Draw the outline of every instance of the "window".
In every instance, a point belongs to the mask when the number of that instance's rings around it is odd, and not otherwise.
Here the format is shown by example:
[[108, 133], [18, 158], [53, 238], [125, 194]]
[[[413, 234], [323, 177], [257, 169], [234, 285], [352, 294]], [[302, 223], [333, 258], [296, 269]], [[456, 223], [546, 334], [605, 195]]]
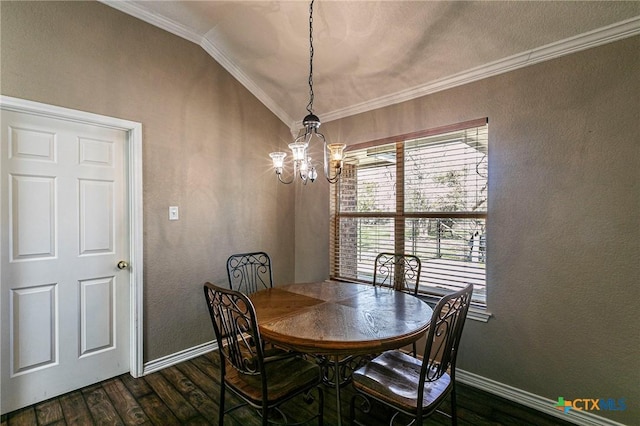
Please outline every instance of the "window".
[[486, 305], [486, 281], [485, 277], [488, 162], [488, 127], [486, 118], [456, 125], [348, 147], [340, 183], [331, 187], [331, 278], [368, 282], [372, 282], [375, 256], [381, 252], [395, 252], [417, 255], [421, 260], [420, 292], [438, 296], [461, 288], [470, 282], [474, 284], [473, 302], [480, 305]]

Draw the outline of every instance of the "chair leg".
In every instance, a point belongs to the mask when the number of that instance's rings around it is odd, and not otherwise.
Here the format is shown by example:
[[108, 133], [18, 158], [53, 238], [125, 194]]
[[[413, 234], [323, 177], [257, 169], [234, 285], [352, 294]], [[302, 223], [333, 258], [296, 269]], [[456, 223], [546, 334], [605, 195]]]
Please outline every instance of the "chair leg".
[[356, 424], [355, 419], [355, 400], [357, 395], [353, 395], [351, 400], [350, 407], [350, 426], [354, 426]]
[[456, 393], [455, 384], [454, 382], [451, 394], [451, 416], [452, 426], [457, 426], [457, 406]]
[[350, 406], [350, 426], [356, 425], [355, 424], [355, 401], [356, 395], [354, 395], [353, 397], [352, 395]]
[[369, 399], [365, 395], [357, 393], [352, 396], [351, 400], [350, 409], [350, 426], [359, 425], [363, 424], [356, 420], [356, 400], [361, 398], [360, 408], [361, 412], [365, 414], [369, 414], [371, 410], [371, 403]]
[[324, 394], [322, 388], [318, 385], [317, 389], [319, 396], [318, 405], [319, 403], [319, 413], [318, 424], [319, 426], [323, 426], [324, 424]]
[[219, 410], [219, 420], [218, 422], [219, 426], [223, 426], [224, 422], [225, 408], [225, 387], [224, 382], [221, 387], [220, 395]]

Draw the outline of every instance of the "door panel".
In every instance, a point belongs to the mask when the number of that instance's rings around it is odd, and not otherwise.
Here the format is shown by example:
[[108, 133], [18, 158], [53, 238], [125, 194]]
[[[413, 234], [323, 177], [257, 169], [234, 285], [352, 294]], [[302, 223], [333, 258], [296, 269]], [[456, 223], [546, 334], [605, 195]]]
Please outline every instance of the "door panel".
[[11, 132], [9, 150], [8, 154], [9, 158], [22, 158], [50, 162], [55, 162], [54, 154], [55, 152], [55, 133], [40, 130], [30, 129], [26, 129], [18, 127], [11, 127]]
[[12, 327], [10, 337], [10, 344], [13, 349], [11, 363], [13, 367], [11, 372], [14, 376], [55, 364], [57, 360], [57, 332], [56, 322], [57, 314], [56, 285], [50, 284], [36, 287], [12, 290], [10, 311], [12, 320]]
[[114, 237], [114, 217], [113, 182], [80, 179], [80, 197], [79, 201], [80, 209], [80, 255], [104, 253], [112, 253], [114, 249], [113, 239]]
[[117, 269], [118, 260], [129, 261], [129, 230], [126, 158], [127, 132], [102, 126], [20, 112], [2, 110], [2, 144], [0, 170], [2, 201], [1, 258], [2, 347], [0, 353], [2, 380], [2, 414], [10, 411], [129, 371], [130, 297], [130, 271]]
[[108, 350], [113, 348], [115, 342], [114, 289], [115, 291], [114, 277], [100, 279], [84, 280], [80, 282], [81, 303], [80, 308], [81, 325], [80, 332], [81, 349], [80, 353], [80, 357], [87, 356], [98, 351]]
[[15, 261], [24, 260], [30, 260], [46, 257], [55, 257], [55, 227], [55, 178], [42, 176], [10, 175], [11, 183], [9, 191], [11, 232], [9, 236], [12, 241], [11, 259]]

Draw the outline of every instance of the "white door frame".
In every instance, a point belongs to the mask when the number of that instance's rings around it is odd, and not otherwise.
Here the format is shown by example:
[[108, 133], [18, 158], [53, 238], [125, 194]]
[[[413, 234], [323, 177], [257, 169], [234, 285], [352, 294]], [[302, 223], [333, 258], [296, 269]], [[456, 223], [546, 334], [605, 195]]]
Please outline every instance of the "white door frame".
[[0, 95], [0, 109], [31, 114], [112, 128], [125, 131], [128, 135], [128, 141], [125, 150], [127, 157], [127, 178], [129, 214], [130, 221], [129, 238], [131, 277], [130, 300], [130, 374], [134, 377], [139, 377], [143, 375], [143, 215], [142, 192], [142, 127], [141, 123], [50, 105], [7, 96]]

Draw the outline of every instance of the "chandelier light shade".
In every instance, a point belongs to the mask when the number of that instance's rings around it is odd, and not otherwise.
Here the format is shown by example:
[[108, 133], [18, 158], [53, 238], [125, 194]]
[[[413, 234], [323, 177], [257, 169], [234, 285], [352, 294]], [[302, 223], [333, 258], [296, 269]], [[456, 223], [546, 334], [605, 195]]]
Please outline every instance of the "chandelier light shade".
[[317, 177], [317, 172], [309, 153], [310, 147], [319, 142], [323, 148], [324, 175], [331, 184], [339, 181], [343, 165], [343, 153], [346, 145], [338, 143], [327, 144], [325, 136], [317, 130], [321, 124], [320, 120], [313, 112], [313, 102], [314, 98], [313, 85], [313, 8], [314, 0], [311, 0], [309, 10], [309, 42], [310, 50], [309, 77], [308, 81], [310, 98], [306, 109], [308, 113], [303, 120], [304, 132], [288, 145], [292, 155], [293, 169], [292, 175], [288, 180], [283, 178], [287, 153], [283, 152], [273, 152], [269, 154], [272, 160], [274, 169], [279, 181], [286, 184], [290, 184], [298, 178], [305, 184], [310, 181], [314, 182]]

